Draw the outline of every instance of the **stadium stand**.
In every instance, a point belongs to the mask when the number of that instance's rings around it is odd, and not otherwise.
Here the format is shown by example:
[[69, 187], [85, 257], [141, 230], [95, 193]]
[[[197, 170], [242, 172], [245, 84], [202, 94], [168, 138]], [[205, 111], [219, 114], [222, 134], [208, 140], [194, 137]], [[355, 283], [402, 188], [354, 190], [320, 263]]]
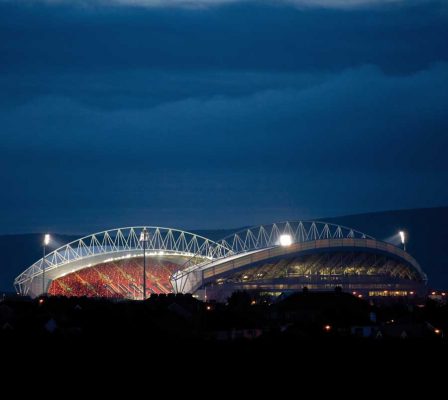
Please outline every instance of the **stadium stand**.
[[[143, 277], [143, 264], [142, 259], [133, 259], [129, 260], [122, 260], [100, 264], [92, 267], [82, 269], [59, 278], [52, 282], [49, 291], [50, 294], [56, 296], [76, 296], [138, 299], [142, 297]], [[146, 267], [146, 281], [147, 291], [146, 295], [172, 292], [172, 288], [170, 282], [170, 276], [179, 269], [179, 266], [171, 262], [158, 260], [157, 261], [147, 260]]]

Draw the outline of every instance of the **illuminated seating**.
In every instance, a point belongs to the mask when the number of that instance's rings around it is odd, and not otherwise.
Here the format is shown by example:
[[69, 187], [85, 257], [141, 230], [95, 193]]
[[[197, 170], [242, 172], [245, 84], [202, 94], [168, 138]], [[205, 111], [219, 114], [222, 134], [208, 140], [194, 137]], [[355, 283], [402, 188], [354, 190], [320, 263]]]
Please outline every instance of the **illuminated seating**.
[[[104, 263], [68, 274], [52, 282], [49, 291], [50, 295], [125, 298], [138, 299], [142, 297], [143, 277], [143, 263], [142, 259], [128, 259]], [[146, 265], [146, 278], [147, 296], [153, 293], [168, 293], [172, 292], [170, 280], [170, 276], [174, 273], [179, 270], [179, 265], [163, 260], [154, 261], [147, 258]]]

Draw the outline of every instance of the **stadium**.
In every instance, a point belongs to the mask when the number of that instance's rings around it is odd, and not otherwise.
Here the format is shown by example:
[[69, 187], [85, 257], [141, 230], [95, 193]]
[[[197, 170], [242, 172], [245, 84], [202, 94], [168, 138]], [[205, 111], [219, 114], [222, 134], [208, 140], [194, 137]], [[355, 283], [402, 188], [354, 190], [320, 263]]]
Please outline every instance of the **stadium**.
[[306, 289], [312, 291], [329, 291], [338, 288], [364, 298], [416, 298], [425, 296], [427, 279], [418, 262], [403, 249], [348, 227], [317, 221], [297, 221], [263, 225], [242, 230], [218, 241], [177, 229], [144, 226], [113, 229], [84, 237], [58, 248], [34, 263], [15, 279], [14, 284], [19, 294], [34, 297], [41, 295], [103, 297], [122, 299], [143, 299], [153, 294], [190, 293], [203, 300], [225, 301], [234, 291], [243, 290], [274, 297], [284, 293]]

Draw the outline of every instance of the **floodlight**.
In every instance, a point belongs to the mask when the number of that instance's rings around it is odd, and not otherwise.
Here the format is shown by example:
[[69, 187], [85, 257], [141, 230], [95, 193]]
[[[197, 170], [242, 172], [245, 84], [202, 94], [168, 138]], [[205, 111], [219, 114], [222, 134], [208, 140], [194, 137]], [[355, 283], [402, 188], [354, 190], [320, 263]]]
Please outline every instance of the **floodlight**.
[[292, 239], [291, 235], [285, 234], [284, 234], [280, 236], [280, 245], [283, 246], [288, 246], [292, 244]]

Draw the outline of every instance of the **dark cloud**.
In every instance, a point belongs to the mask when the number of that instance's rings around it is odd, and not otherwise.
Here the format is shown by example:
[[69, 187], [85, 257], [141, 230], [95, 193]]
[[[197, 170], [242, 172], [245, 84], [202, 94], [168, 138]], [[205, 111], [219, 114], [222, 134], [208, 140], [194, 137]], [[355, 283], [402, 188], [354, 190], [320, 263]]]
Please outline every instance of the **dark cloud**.
[[395, 73], [408, 72], [427, 67], [434, 62], [447, 59], [445, 50], [448, 31], [447, 16], [443, 3], [431, 2], [423, 4], [370, 9], [338, 10], [313, 9], [299, 10], [290, 7], [247, 4], [243, 3], [215, 9], [197, 10], [180, 9], [100, 8], [45, 7], [41, 6], [17, 7], [10, 4], [0, 4], [2, 71], [31, 70], [109, 70], [133, 68], [205, 69], [292, 70], [337, 70], [358, 65], [374, 64], [385, 70]]
[[[359, 168], [389, 168], [395, 165], [397, 169], [412, 167], [430, 171], [440, 169], [443, 158], [430, 160], [436, 150], [445, 146], [445, 116], [448, 110], [448, 95], [446, 89], [448, 78], [448, 64], [439, 64], [425, 71], [406, 76], [389, 76], [370, 66], [347, 70], [337, 74], [315, 78], [315, 84], [300, 85], [302, 77], [263, 76], [266, 87], [254, 85], [251, 91], [237, 95], [212, 94], [173, 99], [151, 106], [128, 109], [126, 105], [122, 109], [92, 108], [83, 101], [60, 96], [42, 96], [13, 109], [4, 109], [1, 113], [5, 135], [3, 145], [10, 149], [27, 149], [34, 159], [40, 160], [41, 155], [61, 153], [65, 156], [74, 153], [88, 160], [88, 151], [93, 152], [93, 158], [121, 154], [121, 160], [133, 159], [149, 166], [155, 166], [170, 154], [179, 158], [186, 150], [192, 157], [188, 164], [199, 168], [205, 159], [207, 162], [244, 164], [248, 158], [255, 158], [248, 166], [265, 165], [263, 158], [274, 152], [282, 155], [270, 168], [278, 164], [282, 169], [285, 163], [314, 169], [331, 165], [339, 158], [359, 163]], [[245, 87], [247, 74], [232, 75], [232, 87]], [[128, 97], [117, 93], [110, 93], [110, 102], [126, 104]], [[146, 146], [155, 146], [159, 153], [146, 160], [145, 153]], [[418, 150], [419, 158], [410, 159], [412, 149]], [[369, 153], [360, 153], [365, 147]], [[370, 153], [375, 154], [375, 159], [370, 158]], [[430, 150], [425, 154], [426, 145]]]
[[448, 143], [448, 62], [445, 48], [448, 25], [438, 3], [423, 5], [355, 10], [299, 10], [282, 7], [243, 5], [206, 10], [76, 9], [65, 7], [19, 7], [0, 5], [1, 58], [0, 91], [0, 122], [2, 133], [0, 156], [1, 210], [0, 232], [42, 229], [88, 231], [121, 224], [146, 223], [192, 227], [235, 226], [272, 220], [318, 216], [383, 209], [447, 204], [448, 192], [443, 183], [448, 179], [448, 164], [445, 153]]

